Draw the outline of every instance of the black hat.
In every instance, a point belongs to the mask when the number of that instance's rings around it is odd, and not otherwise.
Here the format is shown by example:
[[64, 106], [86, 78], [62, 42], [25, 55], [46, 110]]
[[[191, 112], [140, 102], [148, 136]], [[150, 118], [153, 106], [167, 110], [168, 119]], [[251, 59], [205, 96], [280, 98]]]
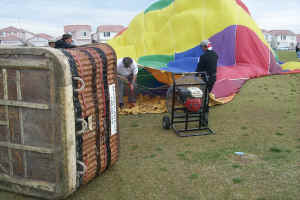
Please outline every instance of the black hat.
[[64, 34], [63, 33], [62, 40], [65, 40], [73, 37], [72, 36], [71, 34]]

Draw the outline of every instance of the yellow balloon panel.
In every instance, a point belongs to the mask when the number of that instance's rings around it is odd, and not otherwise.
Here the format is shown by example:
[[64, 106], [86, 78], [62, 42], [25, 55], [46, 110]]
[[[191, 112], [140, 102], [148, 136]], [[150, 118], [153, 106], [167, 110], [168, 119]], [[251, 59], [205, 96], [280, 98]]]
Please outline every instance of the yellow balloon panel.
[[[142, 56], [157, 54], [173, 54], [177, 52], [185, 51], [198, 45], [202, 40], [207, 39], [233, 25], [243, 25], [254, 31], [263, 42], [268, 45], [260, 29], [255, 23], [250, 15], [233, 0], [176, 0], [170, 5], [160, 10], [151, 11], [146, 13], [142, 12], [133, 19], [128, 28], [123, 34], [109, 42], [116, 51], [120, 53], [119, 57], [130, 56], [137, 59]], [[118, 50], [118, 48], [122, 48], [125, 46], [135, 46], [136, 51], [128, 51]]]
[[[168, 24], [162, 28], [160, 32], [149, 32], [145, 33], [145, 38], [147, 38], [145, 41], [146, 51], [144, 55], [139, 54], [139, 56], [149, 55], [156, 54], [165, 54], [170, 55], [168, 54], [173, 54], [175, 50], [175, 46], [176, 40], [175, 42], [174, 37], [172, 27], [170, 24]], [[157, 40], [158, 37], [160, 37], [160, 40]]]
[[146, 13], [145, 18], [144, 25], [145, 23], [144, 28], [146, 32], [160, 32], [163, 26], [168, 23], [169, 18], [172, 16], [173, 12], [171, 12], [172, 10], [165, 11], [163, 12], [160, 10], [156, 11], [154, 11]]
[[[136, 54], [136, 50], [135, 46], [131, 45], [126, 45], [128, 46], [123, 46], [119, 48], [115, 49], [118, 59], [119, 58], [125, 57], [129, 55], [134, 59], [136, 60], [137, 58]], [[112, 43], [111, 45], [113, 45]]]

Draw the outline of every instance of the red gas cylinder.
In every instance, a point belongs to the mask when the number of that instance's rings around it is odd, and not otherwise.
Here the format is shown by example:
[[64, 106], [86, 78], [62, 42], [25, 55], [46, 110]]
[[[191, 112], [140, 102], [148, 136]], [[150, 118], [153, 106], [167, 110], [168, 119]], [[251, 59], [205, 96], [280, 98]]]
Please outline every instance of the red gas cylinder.
[[194, 112], [198, 112], [200, 109], [202, 105], [202, 98], [190, 98], [188, 99], [187, 99], [184, 105], [189, 111]]

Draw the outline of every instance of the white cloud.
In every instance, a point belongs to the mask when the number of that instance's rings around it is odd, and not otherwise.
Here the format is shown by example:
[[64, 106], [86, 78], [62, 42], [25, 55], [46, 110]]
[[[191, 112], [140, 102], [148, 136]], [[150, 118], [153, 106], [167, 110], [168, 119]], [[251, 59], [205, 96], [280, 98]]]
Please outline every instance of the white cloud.
[[102, 25], [111, 24], [124, 25], [128, 25], [134, 16], [138, 15], [138, 12], [114, 9], [100, 9], [96, 8], [87, 10], [88, 9], [82, 9], [78, 7], [67, 10], [63, 7], [59, 8], [48, 8], [39, 19], [36, 17], [30, 17], [26, 18], [18, 17], [12, 17], [0, 18], [1, 29], [8, 26], [14, 26], [18, 28], [22, 28], [29, 31], [36, 33], [47, 33], [54, 36], [60, 36], [63, 32], [63, 26], [66, 25], [82, 24], [91, 25], [95, 31], [97, 26]]
[[300, 5], [298, 0], [279, 1], [269, 0], [257, 1], [259, 0], [243, 0], [246, 5], [249, 9], [253, 18], [260, 27], [268, 30], [275, 29], [285, 29], [290, 30], [296, 33], [300, 33], [300, 24], [298, 19], [300, 19]]
[[[144, 6], [155, 0], [142, 0], [136, 1], [130, 0], [126, 1], [110, 0], [105, 2], [101, 2], [98, 0], [74, 0], [70, 2], [61, 2], [57, 0], [48, 1], [26, 0], [0, 0], [0, 7], [5, 8], [1, 10], [0, 17], [0, 28], [11, 26], [22, 28], [37, 33], [44, 32], [54, 36], [58, 36], [62, 34], [64, 25], [81, 24], [91, 25], [95, 32], [97, 25], [110, 24], [115, 24], [128, 25], [134, 16], [147, 7]], [[270, 0], [265, 0], [261, 1], [257, 0], [243, 0], [248, 7], [254, 19], [260, 27], [267, 29], [288, 29], [300, 34], [300, 27], [299, 23], [300, 15], [300, 7], [299, 0], [278, 1]], [[129, 10], [135, 8], [140, 10], [131, 11]]]
[[278, 14], [276, 15], [275, 15], [272, 13], [265, 13], [262, 15], [255, 17], [258, 24], [262, 27], [269, 30], [272, 29], [284, 29], [291, 30], [297, 33], [300, 33], [300, 29], [299, 22], [297, 22], [296, 17], [297, 13], [292, 11], [290, 12], [280, 11], [276, 13]]

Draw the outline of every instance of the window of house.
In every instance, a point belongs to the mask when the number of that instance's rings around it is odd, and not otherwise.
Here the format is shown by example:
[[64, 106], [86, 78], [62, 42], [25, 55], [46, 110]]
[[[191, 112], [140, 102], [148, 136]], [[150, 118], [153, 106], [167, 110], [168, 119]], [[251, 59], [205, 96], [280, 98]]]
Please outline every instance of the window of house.
[[104, 32], [104, 37], [110, 37], [110, 32]]
[[286, 40], [286, 35], [281, 35], [281, 40]]
[[295, 47], [294, 46], [294, 43], [292, 43], [294, 42], [290, 43], [291, 48]]
[[83, 32], [83, 36], [87, 36], [87, 33], [85, 32]]

